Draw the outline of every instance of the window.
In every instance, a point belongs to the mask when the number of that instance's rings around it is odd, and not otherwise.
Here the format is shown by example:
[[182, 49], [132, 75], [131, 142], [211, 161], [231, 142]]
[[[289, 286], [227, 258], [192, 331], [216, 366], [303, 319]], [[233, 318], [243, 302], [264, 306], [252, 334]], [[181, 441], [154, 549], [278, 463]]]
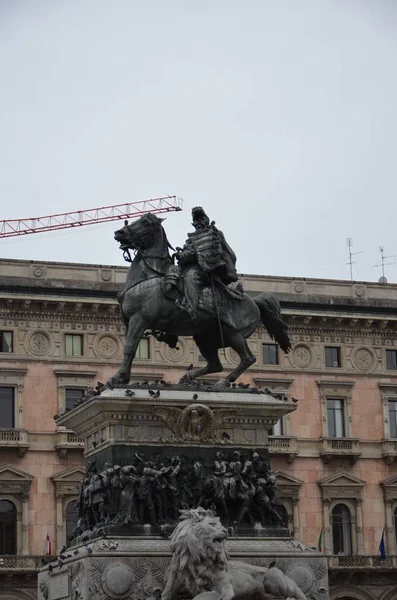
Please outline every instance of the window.
[[397, 506], [394, 510], [393, 518], [394, 522], [394, 528], [395, 532], [396, 544], [397, 546]]
[[344, 425], [344, 417], [343, 410], [344, 412], [343, 400], [339, 399], [327, 399], [327, 412], [328, 432], [328, 436], [335, 438], [340, 438], [345, 436]]
[[343, 504], [336, 504], [332, 511], [332, 524], [333, 546], [333, 553], [336, 555], [352, 555], [351, 517], [349, 509]]
[[390, 436], [392, 438], [397, 438], [397, 399], [395, 400], [389, 400], [388, 403], [389, 418]]
[[9, 555], [16, 554], [16, 508], [14, 504], [7, 500], [0, 500], [0, 555], [7, 554]]
[[150, 346], [149, 339], [147, 338], [142, 338], [139, 344], [137, 349], [135, 358], [140, 359], [146, 359], [146, 360], [150, 358]]
[[0, 428], [15, 428], [15, 418], [14, 395], [14, 387], [0, 387]]
[[282, 526], [288, 529], [289, 527], [289, 518], [287, 510], [285, 506], [280, 504], [278, 504], [275, 508], [282, 520]]
[[277, 344], [263, 344], [262, 347], [263, 364], [276, 365], [278, 364], [278, 348]]
[[0, 332], [0, 352], [3, 353], [12, 353], [13, 351], [13, 332], [1, 331]]
[[341, 367], [341, 363], [340, 348], [338, 347], [325, 347], [325, 355], [326, 367]]
[[280, 436], [284, 435], [283, 426], [283, 422], [281, 417], [280, 420], [275, 424], [271, 430], [271, 431], [270, 435], [279, 436]]
[[79, 334], [65, 334], [65, 348], [67, 356], [83, 356], [83, 336]]
[[390, 370], [397, 370], [397, 350], [386, 350], [386, 368]]
[[77, 525], [78, 517], [79, 519], [78, 509], [76, 506], [76, 499], [72, 500], [74, 501], [69, 502], [66, 508], [66, 541], [68, 545], [72, 539], [72, 535]]
[[82, 399], [85, 394], [85, 389], [67, 388], [65, 388], [65, 408], [68, 409], [73, 409], [76, 401]]

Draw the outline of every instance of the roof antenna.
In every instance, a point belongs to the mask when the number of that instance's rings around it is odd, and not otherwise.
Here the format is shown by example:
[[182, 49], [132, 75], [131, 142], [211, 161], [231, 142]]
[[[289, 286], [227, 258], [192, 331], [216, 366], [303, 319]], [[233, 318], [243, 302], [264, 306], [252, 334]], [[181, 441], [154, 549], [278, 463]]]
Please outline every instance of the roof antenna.
[[358, 254], [363, 253], [363, 251], [353, 252], [352, 253], [353, 241], [350, 237], [346, 239], [349, 255], [349, 260], [347, 264], [350, 266], [350, 278], [352, 282], [353, 280], [353, 265], [356, 262], [352, 260], [352, 257]]
[[391, 258], [396, 258], [397, 255], [385, 256], [384, 251], [384, 247], [380, 246], [379, 248], [381, 256], [381, 263], [379, 264], [374, 265], [374, 267], [381, 267], [382, 269], [382, 276], [379, 278], [378, 283], [385, 284], [387, 283], [387, 279], [385, 276], [385, 271], [384, 267], [388, 265], [391, 265], [396, 264], [396, 261], [387, 263], [384, 261]]

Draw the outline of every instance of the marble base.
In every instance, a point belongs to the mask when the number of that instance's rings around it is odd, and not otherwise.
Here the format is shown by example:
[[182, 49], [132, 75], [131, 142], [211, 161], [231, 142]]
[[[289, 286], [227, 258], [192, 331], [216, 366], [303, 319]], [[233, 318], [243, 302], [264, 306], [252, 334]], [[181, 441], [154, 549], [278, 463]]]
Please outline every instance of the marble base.
[[[40, 571], [38, 581], [38, 600], [125, 600], [133, 598], [137, 600], [158, 600], [165, 585], [170, 558], [169, 541], [160, 537], [113, 537], [103, 538], [73, 547], [65, 553], [65, 558], [59, 562], [55, 561]], [[277, 538], [258, 539], [248, 537], [227, 540], [227, 547], [231, 560], [243, 561], [258, 566], [269, 566], [272, 561], [276, 560], [276, 566], [297, 583], [309, 599], [316, 600], [329, 600], [327, 562], [322, 554], [296, 541]]]

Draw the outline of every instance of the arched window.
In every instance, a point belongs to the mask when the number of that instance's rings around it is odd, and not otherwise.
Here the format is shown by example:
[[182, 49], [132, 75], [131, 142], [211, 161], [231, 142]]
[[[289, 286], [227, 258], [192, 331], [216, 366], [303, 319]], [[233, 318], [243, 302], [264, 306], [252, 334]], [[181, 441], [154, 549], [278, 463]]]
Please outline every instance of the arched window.
[[72, 535], [77, 523], [79, 517], [78, 513], [78, 509], [76, 506], [76, 499], [69, 502], [66, 508], [66, 540], [67, 544], [70, 543]]
[[351, 520], [350, 512], [346, 505], [342, 504], [336, 504], [332, 511], [332, 522], [333, 544], [333, 552], [337, 555], [352, 555], [352, 543]]
[[280, 516], [282, 520], [282, 526], [288, 529], [289, 527], [289, 518], [287, 510], [285, 506], [284, 505], [278, 504], [276, 507], [277, 512]]
[[5, 500], [0, 500], [0, 555], [9, 554], [16, 554], [17, 549], [16, 536], [16, 507], [11, 501]]

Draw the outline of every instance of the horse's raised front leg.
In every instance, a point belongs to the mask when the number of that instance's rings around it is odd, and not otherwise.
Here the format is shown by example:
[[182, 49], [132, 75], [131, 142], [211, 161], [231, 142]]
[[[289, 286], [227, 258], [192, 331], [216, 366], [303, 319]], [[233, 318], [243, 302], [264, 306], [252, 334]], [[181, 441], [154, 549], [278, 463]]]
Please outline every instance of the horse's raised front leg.
[[136, 313], [129, 320], [124, 349], [122, 362], [120, 368], [114, 376], [110, 378], [109, 383], [112, 384], [129, 384], [132, 362], [135, 357], [138, 346], [146, 329], [146, 324], [140, 314], [141, 313]]
[[193, 336], [194, 341], [198, 347], [201, 354], [207, 362], [206, 366], [196, 369], [188, 370], [182, 378], [181, 378], [179, 383], [185, 383], [191, 381], [196, 378], [204, 376], [211, 373], [221, 372], [223, 368], [218, 355], [218, 349], [215, 347], [209, 344], [207, 339], [204, 339], [199, 336]]
[[240, 364], [224, 379], [219, 381], [216, 385], [217, 388], [228, 387], [232, 383], [250, 366], [256, 362], [256, 360], [247, 342], [244, 337], [236, 333], [228, 337], [228, 343], [239, 356], [240, 358]]

